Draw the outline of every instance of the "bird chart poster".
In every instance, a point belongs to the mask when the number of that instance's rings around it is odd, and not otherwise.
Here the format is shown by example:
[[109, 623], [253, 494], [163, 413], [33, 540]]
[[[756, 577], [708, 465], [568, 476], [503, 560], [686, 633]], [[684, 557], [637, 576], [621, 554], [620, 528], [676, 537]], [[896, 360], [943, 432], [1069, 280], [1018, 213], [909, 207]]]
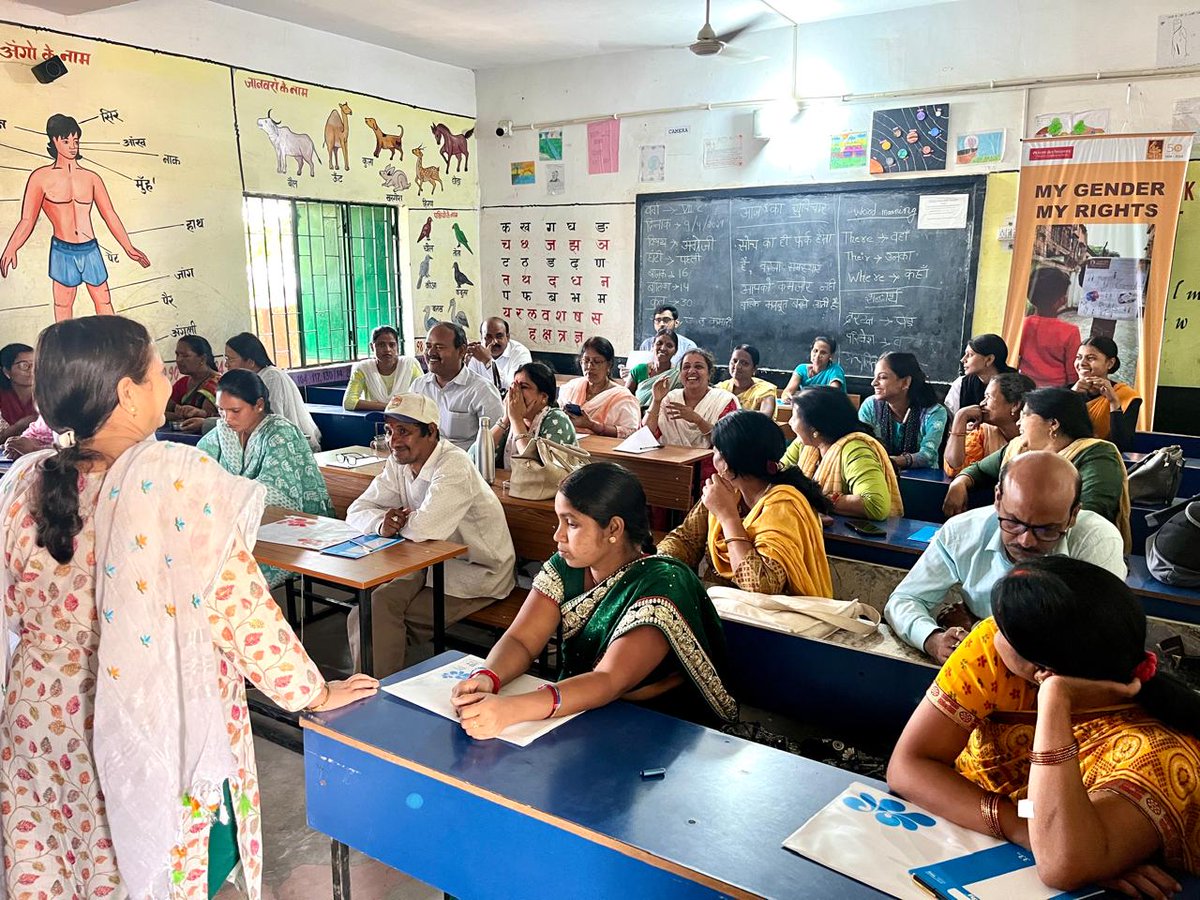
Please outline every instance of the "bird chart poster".
[[926, 105], [874, 111], [872, 117], [869, 170], [870, 174], [912, 173], [945, 170], [947, 161], [947, 140], [949, 120], [949, 104], [939, 103]]
[[233, 95], [238, 118], [240, 154], [246, 193], [276, 196], [398, 205], [414, 209], [476, 208], [477, 200], [475, 119], [446, 114], [370, 96], [242, 70], [233, 69]]
[[454, 321], [463, 327], [469, 340], [478, 339], [481, 316], [480, 284], [480, 248], [478, 238], [478, 213], [474, 210], [437, 210], [409, 209], [408, 214], [408, 255], [411, 265], [411, 293], [413, 312], [412, 333], [418, 353], [424, 352], [424, 340], [429, 328], [438, 321]]
[[619, 355], [627, 355], [633, 344], [633, 204], [588, 205], [514, 206], [485, 208], [482, 213], [482, 239], [486, 248], [483, 276], [486, 316], [501, 316], [509, 322], [511, 335], [532, 350], [576, 354], [583, 340], [598, 335], [610, 339]]
[[[114, 311], [146, 324], [165, 359], [172, 360], [178, 335], [197, 332], [217, 344], [250, 325], [246, 288], [242, 193], [227, 67], [48, 31], [2, 24], [0, 34], [0, 90], [0, 238], [4, 243], [0, 299], [5, 341], [34, 342], [39, 331], [56, 319]], [[69, 71], [51, 84], [37, 84], [30, 67], [56, 53], [63, 58]]]

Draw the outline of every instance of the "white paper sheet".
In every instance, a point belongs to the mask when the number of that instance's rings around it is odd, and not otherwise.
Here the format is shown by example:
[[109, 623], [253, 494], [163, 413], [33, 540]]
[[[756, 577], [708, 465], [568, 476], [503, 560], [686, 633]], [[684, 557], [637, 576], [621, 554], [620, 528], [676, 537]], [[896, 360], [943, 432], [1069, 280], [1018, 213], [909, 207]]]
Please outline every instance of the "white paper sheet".
[[921, 195], [917, 220], [917, 229], [922, 230], [947, 229], [961, 229], [966, 227], [969, 199], [969, 194]]
[[[484, 664], [484, 660], [476, 656], [468, 655], [455, 662], [403, 681], [382, 687], [384, 691], [429, 711], [457, 722], [458, 717], [450, 699], [452, 689], [457, 682], [466, 678], [472, 670]], [[577, 714], [552, 719], [519, 723], [508, 727], [498, 736], [501, 740], [523, 747], [575, 717]], [[549, 682], [525, 673], [504, 686], [499, 695], [505, 696], [530, 692]]]
[[613, 449], [620, 452], [635, 453], [642, 453], [656, 449], [661, 449], [662, 445], [647, 426], [642, 426]]
[[289, 516], [274, 522], [261, 526], [256, 540], [260, 543], [272, 543], [314, 550], [322, 550], [335, 545], [361, 536], [361, 532], [342, 521], [325, 517], [310, 518], [299, 516]]

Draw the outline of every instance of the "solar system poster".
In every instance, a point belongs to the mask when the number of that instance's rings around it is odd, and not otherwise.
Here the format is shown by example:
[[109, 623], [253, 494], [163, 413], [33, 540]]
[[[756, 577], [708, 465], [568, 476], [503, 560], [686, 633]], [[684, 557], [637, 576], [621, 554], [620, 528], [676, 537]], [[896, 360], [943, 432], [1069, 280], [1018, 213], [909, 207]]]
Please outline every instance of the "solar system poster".
[[941, 103], [874, 111], [872, 118], [869, 170], [870, 174], [883, 174], [940, 171], [946, 169], [949, 110], [949, 104]]

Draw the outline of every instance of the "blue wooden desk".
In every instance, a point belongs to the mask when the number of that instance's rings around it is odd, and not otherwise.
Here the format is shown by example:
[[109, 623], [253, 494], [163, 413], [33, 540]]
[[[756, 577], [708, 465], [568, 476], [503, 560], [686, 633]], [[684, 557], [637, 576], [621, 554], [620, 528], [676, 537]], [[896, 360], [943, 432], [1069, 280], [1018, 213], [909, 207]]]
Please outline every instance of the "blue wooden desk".
[[310, 385], [305, 388], [305, 400], [311, 404], [334, 405], [341, 407], [347, 386], [347, 384], [321, 384], [319, 385]]
[[[782, 848], [782, 841], [854, 780], [870, 781], [837, 769], [620, 702], [584, 714], [524, 749], [496, 740], [475, 743], [458, 725], [382, 692], [374, 698], [335, 712], [304, 716], [307, 815], [310, 826], [333, 837], [335, 898], [349, 898], [347, 845], [456, 896], [467, 898], [525, 898], [548, 891], [570, 898], [684, 898], [731, 897], [880, 898], [882, 894]], [[394, 682], [455, 660], [459, 654], [449, 652], [386, 680]], [[664, 779], [642, 780], [638, 774], [647, 767], [666, 767]]]
[[321, 433], [323, 450], [334, 449], [356, 445], [369, 446], [375, 435], [375, 423], [383, 421], [382, 412], [348, 411], [342, 408], [339, 397], [338, 404], [305, 403]]
[[[929, 544], [911, 540], [910, 536], [925, 527], [939, 524], [908, 518], [892, 518], [875, 524], [886, 530], [885, 536], [871, 537], [859, 535], [846, 526], [844, 517], [835, 516], [833, 524], [824, 530], [826, 551], [831, 555], [909, 570]], [[1200, 591], [1163, 584], [1149, 575], [1144, 555], [1136, 554], [1125, 558], [1129, 569], [1127, 584], [1141, 598], [1146, 614], [1166, 619], [1200, 624]]]
[[1134, 436], [1133, 450], [1140, 453], [1148, 453], [1165, 446], [1176, 444], [1181, 446], [1186, 457], [1194, 459], [1200, 459], [1200, 437], [1192, 435], [1184, 435], [1161, 432], [1136, 432]]
[[175, 442], [187, 444], [194, 446], [198, 444], [201, 435], [184, 432], [175, 431], [165, 428], [155, 431], [155, 436], [157, 441]]

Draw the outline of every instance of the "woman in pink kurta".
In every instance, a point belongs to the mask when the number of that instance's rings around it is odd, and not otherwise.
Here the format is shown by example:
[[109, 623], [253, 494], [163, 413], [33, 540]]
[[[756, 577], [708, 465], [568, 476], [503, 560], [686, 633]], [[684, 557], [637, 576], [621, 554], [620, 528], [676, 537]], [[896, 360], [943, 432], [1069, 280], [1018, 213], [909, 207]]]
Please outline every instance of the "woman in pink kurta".
[[[262, 843], [258, 789], [243, 678], [288, 709], [335, 708], [374, 691], [378, 683], [364, 677], [327, 685], [274, 604], [250, 552], [262, 508], [263, 488], [230, 475], [189, 446], [145, 440], [161, 422], [168, 386], [159, 355], [142, 325], [114, 316], [65, 321], [46, 330], [38, 346], [47, 381], [38, 389], [39, 408], [56, 435], [56, 449], [26, 455], [0, 483], [4, 565], [0, 570], [4, 632], [0, 657], [8, 657], [10, 633], [18, 639], [9, 659], [0, 734], [0, 819], [8, 897], [207, 897], [210, 832], [233, 827], [250, 899], [261, 895]], [[84, 372], [96, 373], [88, 386], [77, 383]]]

